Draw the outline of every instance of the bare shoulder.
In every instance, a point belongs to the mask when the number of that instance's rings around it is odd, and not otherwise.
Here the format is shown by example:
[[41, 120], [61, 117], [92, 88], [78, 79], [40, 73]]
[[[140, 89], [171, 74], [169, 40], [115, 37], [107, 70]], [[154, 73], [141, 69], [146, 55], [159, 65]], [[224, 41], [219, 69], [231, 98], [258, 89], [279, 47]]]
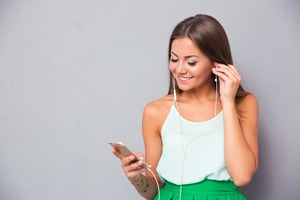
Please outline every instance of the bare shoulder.
[[244, 111], [248, 109], [255, 108], [253, 107], [258, 107], [258, 101], [255, 95], [250, 93], [250, 94], [247, 95], [243, 97], [240, 97], [237, 101], [237, 105], [239, 109], [239, 110]]
[[237, 107], [239, 114], [241, 118], [242, 119], [253, 118], [257, 118], [258, 112], [258, 108], [259, 104], [257, 99], [255, 95], [250, 93], [250, 94], [247, 95], [243, 97], [240, 97], [237, 101]]
[[169, 112], [171, 106], [173, 102], [173, 98], [172, 95], [168, 95], [150, 102], [145, 106], [143, 116], [144, 119], [148, 119], [152, 121], [152, 123], [157, 122], [157, 123], [160, 127], [164, 121], [166, 117]]
[[165, 111], [165, 110], [169, 110], [170, 107], [173, 101], [171, 94], [163, 97], [150, 102], [145, 106], [144, 111], [146, 114], [153, 115], [158, 115]]

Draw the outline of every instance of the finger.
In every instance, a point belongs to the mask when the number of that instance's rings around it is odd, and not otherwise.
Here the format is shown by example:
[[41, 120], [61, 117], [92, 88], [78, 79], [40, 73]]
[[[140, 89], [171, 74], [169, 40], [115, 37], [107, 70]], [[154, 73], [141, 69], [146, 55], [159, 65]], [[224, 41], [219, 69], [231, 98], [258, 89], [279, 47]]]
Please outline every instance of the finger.
[[120, 159], [122, 158], [122, 156], [116, 148], [112, 148], [112, 153], [117, 157]]
[[230, 70], [230, 71], [237, 80], [240, 81], [241, 79], [241, 77], [239, 73], [234, 65], [228, 65], [228, 70]]
[[[221, 67], [214, 68], [215, 73], [216, 72], [220, 72], [217, 74], [216, 75], [223, 77], [225, 80], [225, 76], [226, 76], [230, 79], [234, 81], [236, 81], [240, 79], [240, 75], [232, 68], [228, 66], [224, 65], [219, 66]], [[226, 75], [224, 76], [221, 75]]]
[[216, 68], [217, 70], [218, 71], [219, 71], [227, 75], [231, 75], [229, 73], [233, 74], [234, 72], [229, 66], [225, 65], [222, 65]]
[[137, 160], [139, 161], [132, 160], [135, 162], [130, 161], [126, 161], [127, 158], [123, 158], [124, 162], [122, 166], [125, 173], [127, 174], [131, 172], [144, 172], [145, 167], [144, 167], [145, 162], [142, 160]]
[[231, 76], [233, 76], [231, 72], [229, 71], [231, 70], [227, 70], [226, 66], [221, 66], [223, 67], [213, 68], [213, 73], [218, 76], [224, 79], [226, 79], [226, 77], [229, 78]]
[[144, 160], [144, 154], [142, 153], [136, 153], [137, 158], [140, 160]]
[[131, 171], [125, 172], [125, 175], [130, 179], [131, 179], [144, 173], [145, 173], [146, 169], [145, 168], [141, 168], [134, 171]]
[[144, 166], [145, 162], [143, 160], [139, 160], [141, 161], [138, 161], [134, 163], [129, 166], [129, 171], [139, 171], [140, 169], [145, 168], [145, 164]]
[[236, 73], [239, 74], [237, 68], [233, 65], [228, 65], [228, 67]]
[[226, 69], [232, 73], [232, 75], [234, 75], [237, 79], [241, 79], [240, 75], [238, 71], [234, 65], [229, 65], [231, 64], [227, 65], [218, 63], [215, 63], [215, 66], [218, 68], [222, 68]]
[[220, 81], [220, 83], [224, 83], [224, 84], [232, 87], [232, 86], [236, 87], [234, 86], [239, 85], [239, 80], [237, 79], [233, 76], [230, 77], [222, 72], [215, 72], [215, 73], [218, 77]]
[[122, 165], [123, 167], [138, 168], [144, 165], [145, 163], [144, 159], [145, 158], [141, 157], [140, 158], [133, 155], [132, 155], [122, 158]]
[[133, 155], [128, 155], [130, 156], [122, 157], [121, 161], [121, 165], [124, 167], [128, 166], [133, 163], [134, 160], [136, 160], [136, 157]]
[[213, 73], [218, 76], [219, 79], [223, 81], [227, 81], [226, 82], [231, 80], [226, 74], [220, 71], [213, 70]]

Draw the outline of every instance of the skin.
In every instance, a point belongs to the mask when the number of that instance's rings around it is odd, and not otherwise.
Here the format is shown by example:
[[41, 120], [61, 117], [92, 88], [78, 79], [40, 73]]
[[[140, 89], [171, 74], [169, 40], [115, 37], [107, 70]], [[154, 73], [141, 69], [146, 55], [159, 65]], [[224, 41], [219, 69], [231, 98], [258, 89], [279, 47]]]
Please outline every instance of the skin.
[[[213, 62], [204, 54], [197, 47], [189, 38], [180, 38], [173, 41], [171, 49], [171, 55], [169, 67], [179, 87], [183, 92], [177, 95], [177, 108], [182, 116], [191, 121], [202, 121], [210, 119], [215, 116], [215, 111], [214, 107], [215, 99], [215, 93], [214, 84], [211, 79], [211, 74], [218, 75], [219, 91], [219, 95], [217, 105], [217, 112], [223, 110], [224, 118], [224, 139], [225, 161], [227, 169], [237, 186], [242, 186], [248, 184], [256, 171], [258, 166], [258, 103], [256, 97], [250, 94], [236, 101], [235, 98], [241, 79], [240, 75], [233, 65], [226, 65]], [[139, 193], [146, 199], [153, 199], [157, 192], [157, 187], [152, 175], [144, 168], [140, 167], [145, 161], [152, 166], [152, 170], [158, 178], [158, 175], [156, 170], [162, 151], [161, 128], [170, 110], [173, 100], [173, 95], [167, 95], [146, 105], [143, 115], [142, 125], [146, 159], [145, 160], [143, 154], [139, 153], [140, 161], [132, 164], [133, 156], [124, 157], [115, 149], [111, 150], [117, 157], [121, 159], [121, 165], [130, 182], [134, 185]], [[159, 185], [163, 187], [161, 180]]]

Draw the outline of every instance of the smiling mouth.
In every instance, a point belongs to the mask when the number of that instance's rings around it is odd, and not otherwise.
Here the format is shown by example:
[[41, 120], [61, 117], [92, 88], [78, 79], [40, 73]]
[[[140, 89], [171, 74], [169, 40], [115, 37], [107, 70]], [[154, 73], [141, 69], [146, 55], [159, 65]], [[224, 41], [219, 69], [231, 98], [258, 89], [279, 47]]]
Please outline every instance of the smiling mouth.
[[185, 81], [192, 79], [192, 77], [178, 77], [180, 80]]

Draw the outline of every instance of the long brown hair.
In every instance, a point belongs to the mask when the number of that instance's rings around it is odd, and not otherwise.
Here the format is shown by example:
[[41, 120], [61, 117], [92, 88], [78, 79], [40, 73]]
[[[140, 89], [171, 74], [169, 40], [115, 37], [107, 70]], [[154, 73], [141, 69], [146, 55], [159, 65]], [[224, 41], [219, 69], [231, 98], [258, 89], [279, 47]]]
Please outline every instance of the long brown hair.
[[[172, 43], [175, 39], [187, 37], [192, 40], [195, 44], [212, 62], [216, 62], [228, 65], [229, 64], [233, 65], [233, 61], [230, 48], [229, 42], [225, 31], [221, 24], [217, 20], [211, 16], [202, 14], [199, 14], [192, 17], [187, 18], [177, 24], [172, 33], [170, 37], [169, 44], [168, 57], [170, 61], [171, 49]], [[242, 97], [248, 94], [240, 84], [237, 92], [236, 97]], [[170, 81], [168, 94], [172, 94], [174, 89], [173, 77], [170, 71]], [[183, 91], [175, 85], [176, 92], [180, 93]], [[212, 73], [212, 81], [215, 79]]]

